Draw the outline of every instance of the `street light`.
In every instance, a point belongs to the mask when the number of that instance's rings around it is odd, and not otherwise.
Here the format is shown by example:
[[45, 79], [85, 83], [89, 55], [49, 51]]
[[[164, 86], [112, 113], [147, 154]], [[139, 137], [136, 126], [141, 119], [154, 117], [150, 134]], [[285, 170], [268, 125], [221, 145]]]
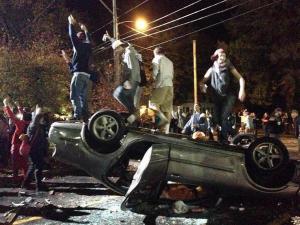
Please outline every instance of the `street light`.
[[148, 22], [143, 18], [138, 18], [135, 22], [135, 26], [137, 30], [144, 31], [148, 28]]
[[[137, 20], [133, 21], [122, 21], [117, 23], [117, 26], [125, 23], [134, 23], [135, 27], [136, 28], [130, 28], [137, 32], [141, 32], [141, 33], [146, 30], [147, 30], [148, 26], [148, 22], [143, 18], [138, 18]], [[118, 35], [118, 27], [117, 30], [117, 39], [119, 38]]]

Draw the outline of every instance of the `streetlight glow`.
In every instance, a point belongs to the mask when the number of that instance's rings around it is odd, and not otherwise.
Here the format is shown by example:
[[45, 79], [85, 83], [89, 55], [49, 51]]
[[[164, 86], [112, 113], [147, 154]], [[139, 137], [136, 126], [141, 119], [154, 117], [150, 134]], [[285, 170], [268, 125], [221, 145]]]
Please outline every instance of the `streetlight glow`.
[[138, 18], [135, 23], [135, 26], [137, 30], [144, 31], [148, 28], [148, 24], [146, 20], [142, 18]]

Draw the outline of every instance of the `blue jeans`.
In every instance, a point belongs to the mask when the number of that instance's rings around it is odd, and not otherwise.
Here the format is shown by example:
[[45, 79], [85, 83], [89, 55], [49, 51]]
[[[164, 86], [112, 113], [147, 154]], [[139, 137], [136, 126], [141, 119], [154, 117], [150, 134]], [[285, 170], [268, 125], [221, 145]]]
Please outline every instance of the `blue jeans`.
[[88, 93], [88, 88], [90, 80], [88, 74], [77, 72], [76, 71], [73, 75], [71, 82], [70, 89], [70, 97], [73, 108], [74, 114], [74, 118], [79, 119], [81, 119], [88, 114], [88, 103], [87, 99]]
[[137, 95], [138, 82], [131, 82], [132, 88], [130, 89], [126, 89], [121, 85], [117, 87], [114, 91], [113, 95], [115, 99], [116, 99], [125, 107], [126, 107], [130, 114], [133, 114], [135, 111], [134, 100], [136, 93]]
[[222, 96], [215, 94], [213, 96], [214, 110], [213, 121], [214, 125], [218, 125], [221, 126], [221, 140], [227, 140], [228, 138], [229, 133], [231, 129], [231, 125], [229, 120], [228, 119], [229, 117], [236, 100], [236, 98], [233, 94], [229, 94], [226, 96]]

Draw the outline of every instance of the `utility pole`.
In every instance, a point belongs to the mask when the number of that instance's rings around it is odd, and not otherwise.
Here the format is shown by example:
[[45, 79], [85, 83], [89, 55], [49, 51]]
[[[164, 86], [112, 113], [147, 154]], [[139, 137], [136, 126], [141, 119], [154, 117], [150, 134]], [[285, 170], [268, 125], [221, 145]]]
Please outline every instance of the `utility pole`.
[[[120, 53], [118, 50], [114, 50], [114, 81], [115, 85], [119, 85], [120, 84], [121, 70]], [[112, 0], [113, 12], [113, 35], [115, 40], [117, 40], [119, 39], [118, 26], [117, 7], [116, 4], [116, 0]]]
[[194, 75], [194, 104], [198, 104], [198, 100], [197, 85], [197, 63], [196, 48], [196, 40], [193, 40], [193, 59]]

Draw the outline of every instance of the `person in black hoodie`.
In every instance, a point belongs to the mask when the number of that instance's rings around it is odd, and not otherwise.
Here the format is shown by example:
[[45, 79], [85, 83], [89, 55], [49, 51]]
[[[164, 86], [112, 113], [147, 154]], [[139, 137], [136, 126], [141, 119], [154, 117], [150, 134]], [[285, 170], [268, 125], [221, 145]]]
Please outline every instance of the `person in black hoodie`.
[[23, 183], [21, 188], [29, 188], [30, 183], [34, 174], [36, 185], [36, 191], [42, 191], [47, 189], [42, 183], [42, 171], [45, 164], [44, 158], [47, 154], [48, 146], [48, 142], [46, 132], [45, 122], [44, 115], [41, 111], [41, 109], [37, 109], [37, 112], [34, 118], [30, 124], [27, 130], [27, 134], [29, 141], [31, 147], [29, 155], [29, 159], [30, 165]]

